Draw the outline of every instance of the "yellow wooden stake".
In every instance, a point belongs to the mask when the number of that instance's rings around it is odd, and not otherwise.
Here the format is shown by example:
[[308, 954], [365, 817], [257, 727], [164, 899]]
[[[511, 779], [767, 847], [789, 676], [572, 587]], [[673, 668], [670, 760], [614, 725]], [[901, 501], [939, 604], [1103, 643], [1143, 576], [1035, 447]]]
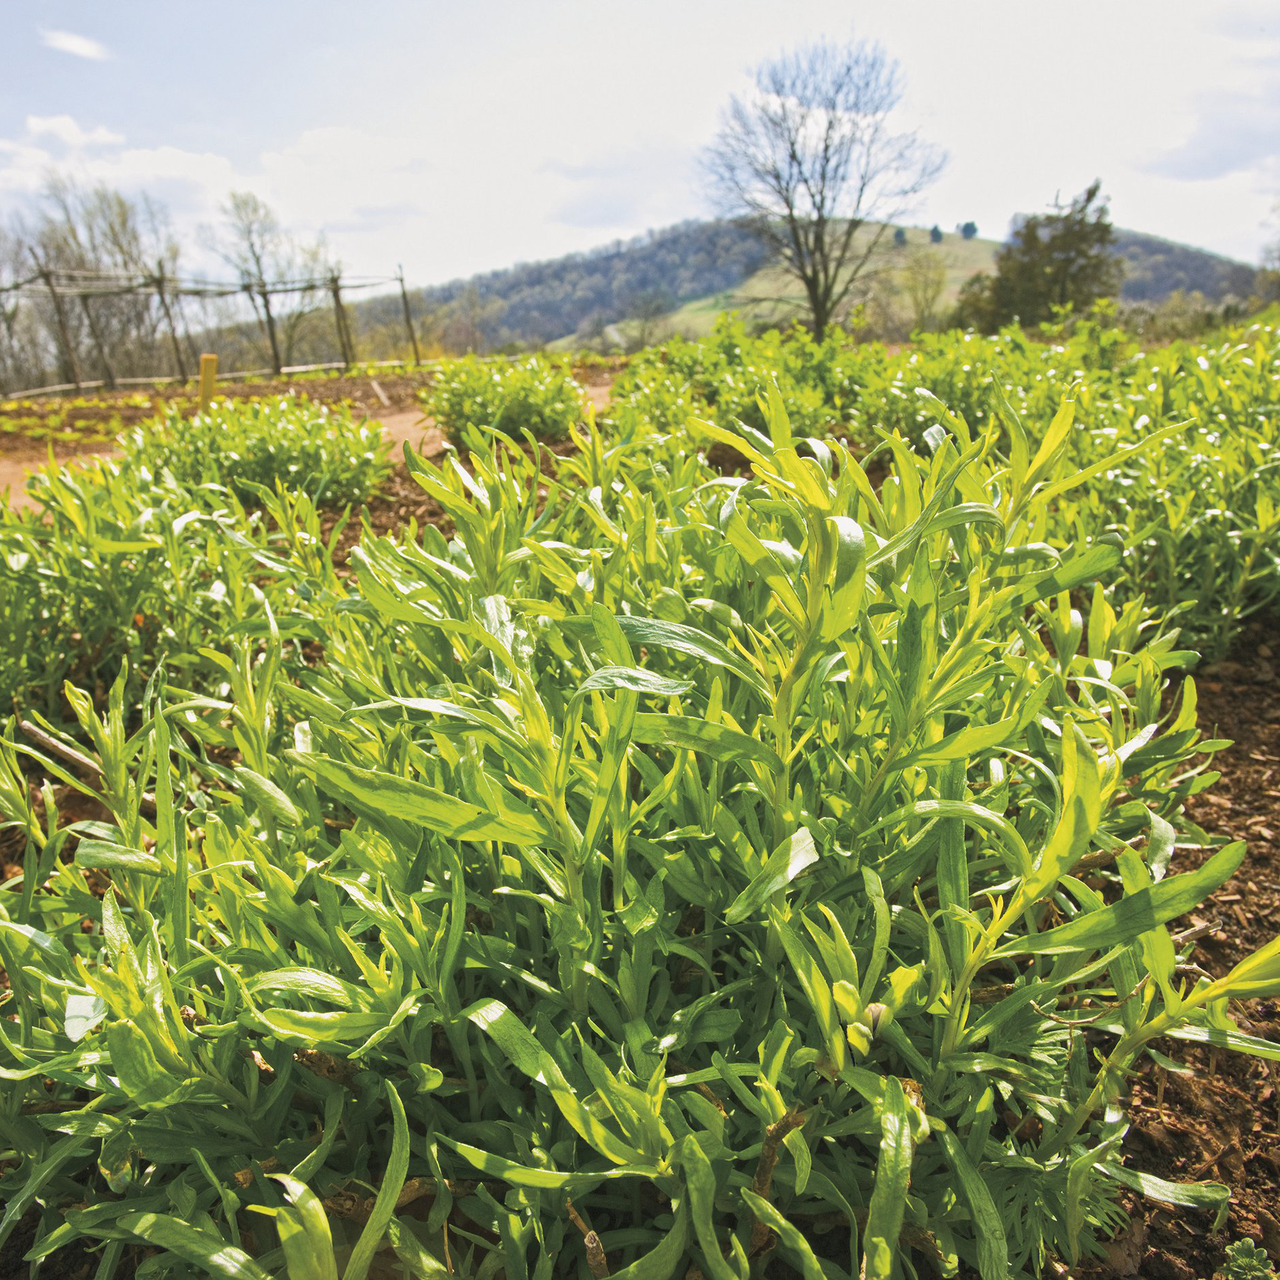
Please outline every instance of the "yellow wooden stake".
[[202, 354], [200, 361], [199, 400], [199, 410], [202, 414], [208, 409], [214, 394], [217, 372], [218, 358], [216, 354]]

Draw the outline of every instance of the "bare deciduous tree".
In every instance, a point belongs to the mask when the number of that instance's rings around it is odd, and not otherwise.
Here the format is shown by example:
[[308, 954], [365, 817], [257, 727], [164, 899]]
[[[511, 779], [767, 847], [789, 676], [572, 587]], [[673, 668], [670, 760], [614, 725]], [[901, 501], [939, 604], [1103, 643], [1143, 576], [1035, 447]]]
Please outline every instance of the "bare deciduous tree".
[[[322, 239], [310, 244], [302, 244], [283, 228], [273, 210], [253, 192], [232, 191], [223, 207], [224, 223], [220, 232], [205, 232], [212, 247], [237, 272], [267, 338], [271, 362], [277, 372], [297, 355], [305, 327], [325, 296], [318, 286], [319, 279], [337, 270]], [[283, 294], [284, 302], [273, 305], [272, 298]]]
[[711, 184], [726, 215], [749, 217], [775, 252], [780, 266], [802, 284], [814, 333], [819, 339], [876, 265], [891, 223], [907, 213], [922, 190], [939, 174], [946, 156], [913, 133], [896, 131], [891, 117], [903, 94], [898, 66], [878, 45], [860, 41], [845, 44], [815, 43], [764, 63], [756, 70], [751, 94], [732, 99], [705, 160]]
[[922, 247], [907, 256], [898, 271], [898, 283], [910, 314], [910, 330], [925, 331], [935, 328], [939, 319], [939, 306], [947, 284], [947, 260], [939, 250]]
[[675, 303], [669, 292], [660, 288], [641, 291], [628, 301], [627, 309], [628, 329], [627, 336], [627, 347], [636, 351], [642, 350], [660, 340], [665, 317], [674, 309]]

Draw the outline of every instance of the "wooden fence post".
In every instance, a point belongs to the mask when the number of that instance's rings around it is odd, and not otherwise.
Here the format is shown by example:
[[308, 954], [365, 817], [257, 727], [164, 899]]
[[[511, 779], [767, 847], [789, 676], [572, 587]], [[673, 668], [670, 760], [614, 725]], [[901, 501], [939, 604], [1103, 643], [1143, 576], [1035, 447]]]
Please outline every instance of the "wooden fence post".
[[66, 361], [66, 367], [77, 390], [81, 389], [82, 380], [73, 344], [71, 340], [61, 298], [54, 284], [52, 275], [32, 247], [29, 251], [37, 269], [50, 295]]
[[165, 277], [163, 261], [157, 263], [156, 287], [161, 306], [166, 318], [170, 334], [179, 376], [185, 382], [187, 377], [178, 334], [164, 289], [164, 281]]
[[92, 313], [87, 297], [82, 292], [79, 296], [80, 304], [94, 342], [107, 385], [112, 390], [116, 389], [116, 379], [106, 351], [102, 337]]
[[333, 301], [336, 327], [342, 359], [349, 369], [355, 362], [355, 354], [347, 319], [342, 303], [340, 289], [340, 274], [335, 271], [330, 275], [329, 283]]
[[406, 289], [402, 265], [398, 265], [398, 280], [402, 301], [405, 322], [414, 354], [415, 365], [421, 365], [421, 358], [417, 339], [412, 319], [411, 310]]
[[203, 413], [208, 410], [215, 391], [217, 372], [218, 358], [216, 354], [202, 354], [200, 358], [199, 391], [199, 412]]

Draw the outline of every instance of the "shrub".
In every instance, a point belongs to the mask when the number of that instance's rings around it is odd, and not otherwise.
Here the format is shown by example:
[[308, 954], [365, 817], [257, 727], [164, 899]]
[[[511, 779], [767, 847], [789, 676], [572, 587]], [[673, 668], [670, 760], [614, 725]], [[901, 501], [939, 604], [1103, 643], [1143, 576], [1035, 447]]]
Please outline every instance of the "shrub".
[[[143, 731], [127, 737], [119, 698], [101, 716], [75, 698], [82, 729], [103, 762], [109, 821], [66, 827], [37, 812], [9, 757], [4, 808], [25, 844], [23, 882], [6, 884], [0, 955], [13, 984], [4, 1004], [5, 1241], [25, 1206], [41, 1206], [34, 1258], [79, 1238], [103, 1245], [102, 1280], [132, 1243], [151, 1246], [150, 1275], [333, 1276], [364, 1280], [373, 1265], [477, 1277], [615, 1275], [743, 1280], [752, 1270], [835, 1278], [967, 1265], [988, 1280], [1086, 1254], [1119, 1222], [1122, 1185], [1177, 1203], [1225, 1205], [1225, 1186], [1176, 1186], [1123, 1163], [1123, 1082], [1156, 1036], [1272, 1054], [1233, 1025], [1229, 999], [1280, 995], [1280, 941], [1217, 981], [1190, 981], [1167, 924], [1226, 881], [1243, 857], [1237, 844], [1182, 872], [1182, 800], [1205, 785], [1192, 685], [1169, 691], [1164, 674], [1187, 660], [1137, 603], [1113, 609], [1099, 583], [1123, 558], [1118, 539], [1044, 543], [1048, 509], [1113, 463], [1075, 464], [1062, 415], [1027, 450], [939, 413], [922, 452], [894, 436], [891, 472], [877, 495], [845, 448], [798, 441], [775, 394], [762, 432], [702, 428], [752, 459], [751, 480], [718, 478], [684, 433], [612, 443], [586, 432], [535, 505], [540, 463], [500, 442], [476, 443], [472, 474], [411, 459], [412, 471], [452, 518], [456, 538], [369, 539], [353, 553], [359, 591], [314, 620], [329, 664], [286, 681], [277, 661], [227, 661], [231, 693], [221, 706], [149, 698]], [[205, 756], [234, 735], [234, 766]]]
[[443, 363], [433, 383], [420, 394], [426, 409], [451, 441], [461, 444], [472, 428], [494, 428], [518, 439], [526, 434], [551, 443], [566, 440], [572, 427], [583, 419], [586, 409], [585, 394], [566, 365], [538, 356], [510, 362], [500, 362], [469, 356]]
[[348, 408], [319, 405], [307, 398], [291, 396], [249, 402], [216, 400], [206, 413], [187, 416], [176, 410], [121, 437], [126, 463], [171, 476], [178, 485], [192, 487], [207, 484], [223, 485], [242, 499], [252, 500], [259, 486], [274, 490], [277, 484], [306, 492], [316, 500], [338, 505], [366, 499], [388, 473], [387, 450], [376, 424], [355, 420]]
[[[0, 506], [0, 708], [65, 719], [64, 682], [73, 681], [101, 705], [123, 662], [129, 671], [128, 695], [133, 707], [148, 676], [162, 663], [176, 682], [202, 692], [217, 691], [226, 677], [221, 665], [207, 656], [209, 645], [260, 620], [271, 605], [284, 614], [294, 610], [303, 592], [313, 615], [332, 570], [314, 506], [303, 494], [252, 494], [263, 510], [250, 512], [227, 489], [212, 485], [184, 489], [166, 472], [157, 478], [135, 463], [98, 459], [81, 467], [44, 469], [30, 477], [25, 491], [36, 505], [19, 511]], [[306, 632], [288, 647], [298, 662]]]
[[1213, 344], [1176, 343], [1149, 353], [1109, 323], [1107, 311], [1043, 328], [1037, 339], [1015, 327], [988, 338], [970, 333], [924, 334], [898, 353], [876, 343], [855, 345], [836, 332], [819, 345], [803, 332], [749, 337], [738, 322], [724, 319], [703, 343], [673, 342], [635, 358], [615, 387], [612, 421], [630, 435], [648, 424], [664, 431], [682, 431], [691, 417], [705, 417], [730, 430], [739, 421], [763, 431], [762, 395], [775, 385], [788, 405], [796, 434], [821, 437], [834, 432], [867, 448], [895, 431], [920, 445], [938, 420], [937, 398], [978, 431], [994, 425], [1007, 441], [1012, 421], [1048, 422], [1066, 397], [1080, 407], [1067, 446], [1084, 467], [1157, 429], [1183, 424], [1160, 448], [1133, 452], [1046, 513], [1056, 544], [1114, 529], [1132, 550], [1116, 570], [1120, 602], [1146, 597], [1165, 613], [1175, 608], [1190, 640], [1212, 658], [1227, 652], [1244, 619], [1280, 601], [1280, 504], [1276, 504], [1280, 331], [1263, 325], [1229, 331]]

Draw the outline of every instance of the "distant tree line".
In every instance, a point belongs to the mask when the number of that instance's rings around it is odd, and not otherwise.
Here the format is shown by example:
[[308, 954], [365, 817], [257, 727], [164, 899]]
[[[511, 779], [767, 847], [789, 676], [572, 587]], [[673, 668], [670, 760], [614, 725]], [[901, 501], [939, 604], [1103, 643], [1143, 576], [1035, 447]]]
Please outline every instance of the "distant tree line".
[[1124, 264], [1124, 276], [1120, 290], [1121, 300], [1128, 302], [1153, 302], [1163, 300], [1175, 292], [1199, 293], [1211, 301], [1221, 302], [1231, 297], [1246, 299], [1258, 289], [1258, 271], [1249, 265], [1143, 233], [1116, 229], [1113, 248]]
[[[422, 354], [537, 348], [562, 337], [599, 345], [646, 344], [664, 337], [670, 313], [686, 301], [734, 291], [775, 259], [756, 218], [689, 222], [593, 250], [401, 293], [393, 289], [363, 301], [347, 296], [339, 322], [329, 283], [340, 267], [323, 242], [296, 238], [251, 192], [230, 193], [218, 225], [202, 230], [203, 248], [222, 262], [223, 289], [201, 288], [160, 204], [100, 187], [86, 189], [54, 178], [29, 214], [0, 226], [0, 391], [76, 381], [192, 373], [200, 351], [215, 351], [226, 368], [245, 369], [349, 359], [410, 357], [404, 312], [409, 309]], [[1099, 297], [1119, 295], [1126, 317], [1141, 331], [1179, 333], [1242, 313], [1246, 306], [1280, 297], [1280, 248], [1262, 270], [1155, 237], [1112, 228], [1097, 186], [1070, 204], [1018, 220], [992, 271], [971, 280], [955, 310], [943, 305], [950, 265], [941, 229], [884, 232], [881, 265], [867, 268], [858, 304], [860, 331], [893, 339], [951, 322], [991, 328], [1015, 319], [1034, 326], [1069, 304], [1078, 314]], [[966, 241], [978, 233], [971, 220], [956, 227]]]
[[[626, 319], [650, 320], [690, 300], [734, 288], [768, 262], [771, 251], [746, 221], [717, 220], [685, 223], [591, 251], [548, 261], [523, 264], [422, 290], [420, 296], [444, 347], [455, 350], [494, 350], [512, 346], [538, 346], [570, 335], [598, 333], [604, 325]], [[377, 300], [360, 305], [362, 318], [378, 313]]]

